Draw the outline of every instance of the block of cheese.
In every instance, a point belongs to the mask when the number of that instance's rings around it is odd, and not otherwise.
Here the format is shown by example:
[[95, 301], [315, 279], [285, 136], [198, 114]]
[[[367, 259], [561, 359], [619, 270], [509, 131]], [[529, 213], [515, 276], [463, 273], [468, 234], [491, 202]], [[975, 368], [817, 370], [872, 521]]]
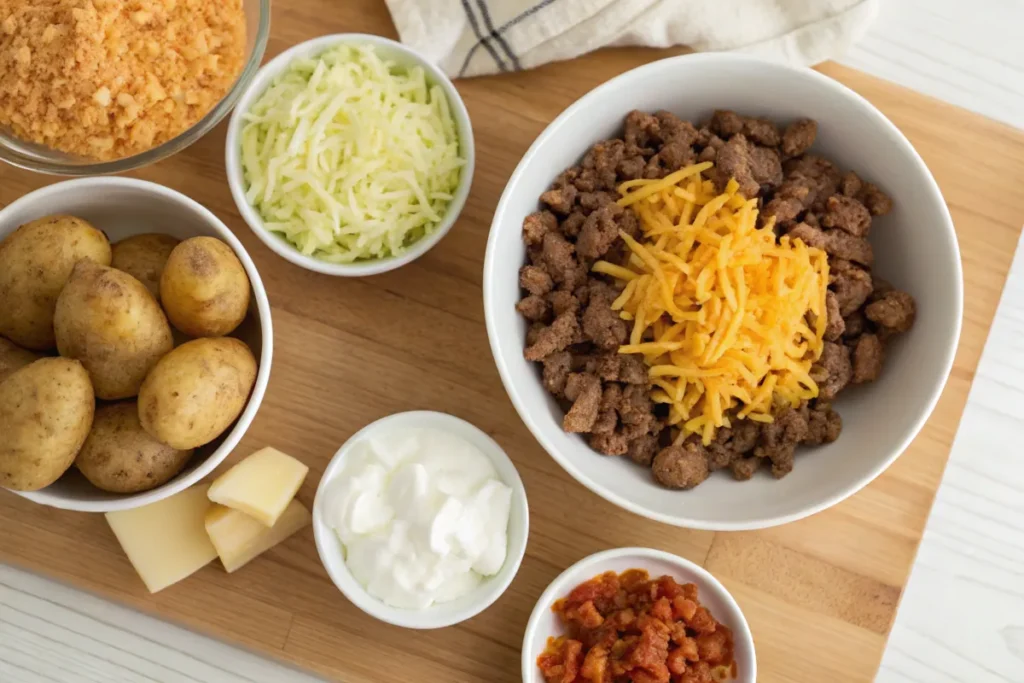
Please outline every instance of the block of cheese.
[[272, 527], [267, 527], [244, 512], [213, 503], [206, 514], [205, 523], [206, 531], [218, 554], [227, 572], [231, 573], [309, 524], [311, 520], [311, 514], [298, 500], [292, 500]]
[[163, 500], [135, 509], [106, 513], [106, 519], [133, 566], [151, 593], [155, 593], [187, 577], [217, 557], [217, 552], [206, 533], [205, 518], [210, 505], [207, 495], [207, 486], [201, 485], [192, 487]]
[[209, 499], [214, 502], [244, 512], [269, 527], [273, 526], [296, 494], [308, 471], [308, 467], [296, 459], [273, 448], [267, 447], [252, 454], [234, 466], [214, 481], [209, 490]]

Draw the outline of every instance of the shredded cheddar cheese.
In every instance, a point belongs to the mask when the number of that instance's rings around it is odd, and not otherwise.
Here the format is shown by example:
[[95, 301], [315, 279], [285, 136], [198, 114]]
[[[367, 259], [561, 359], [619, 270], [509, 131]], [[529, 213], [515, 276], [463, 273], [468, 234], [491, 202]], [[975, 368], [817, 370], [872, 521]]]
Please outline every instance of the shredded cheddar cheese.
[[621, 207], [633, 207], [640, 219], [643, 240], [620, 233], [631, 254], [623, 266], [599, 260], [592, 269], [618, 280], [623, 288], [611, 307], [632, 324], [629, 340], [618, 352], [642, 354], [649, 368], [652, 400], [669, 405], [669, 423], [678, 429], [677, 441], [697, 432], [708, 445], [719, 427], [731, 427], [731, 418], [771, 422], [773, 412], [783, 405], [795, 406], [818, 395], [818, 387], [810, 375], [811, 365], [821, 356], [826, 322], [825, 308], [828, 268], [826, 253], [785, 236], [776, 238], [771, 218], [763, 228], [757, 228], [757, 200], [742, 198], [733, 179], [721, 195], [703, 174], [713, 166], [707, 161], [681, 169], [662, 179], [625, 181], [618, 188]]

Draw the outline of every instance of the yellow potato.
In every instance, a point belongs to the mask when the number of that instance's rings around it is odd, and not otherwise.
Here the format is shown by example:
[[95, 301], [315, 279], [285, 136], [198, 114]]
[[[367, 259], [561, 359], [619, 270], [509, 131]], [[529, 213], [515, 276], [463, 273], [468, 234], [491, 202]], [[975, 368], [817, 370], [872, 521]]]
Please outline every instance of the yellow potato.
[[210, 237], [196, 237], [181, 242], [171, 253], [165, 265], [160, 282], [161, 302], [173, 326], [191, 337], [210, 337], [227, 335], [241, 323], [247, 312], [250, 294], [250, 284], [242, 264], [229, 246], [221, 240]]
[[156, 301], [141, 282], [124, 272], [83, 260], [76, 265], [57, 301], [54, 322], [58, 350], [62, 356], [80, 360], [89, 373], [97, 396], [108, 401], [137, 395], [145, 376], [161, 357], [174, 347], [171, 331], [165, 316]]
[[115, 243], [112, 247], [111, 267], [128, 273], [144, 284], [159, 302], [159, 288], [160, 278], [169, 255], [181, 241], [167, 234], [148, 233], [133, 236]]
[[144, 429], [157, 440], [176, 449], [198, 448], [220, 436], [240, 416], [255, 382], [257, 363], [249, 347], [238, 339], [221, 337], [196, 339], [179, 346], [162, 358], [147, 376], [141, 387], [138, 398], [139, 419]]
[[0, 382], [17, 370], [41, 358], [39, 354], [23, 349], [0, 336]]
[[42, 358], [16, 371], [0, 383], [0, 486], [16, 490], [31, 491], [46, 487], [61, 477], [71, 465], [89, 432], [94, 417], [95, 401], [88, 374], [79, 361], [65, 358]]
[[0, 333], [21, 347], [36, 350], [50, 349], [55, 346], [53, 319], [55, 303], [76, 262], [82, 259], [89, 259], [103, 265], [109, 265], [111, 258], [110, 246], [105, 235], [82, 219], [71, 216], [50, 216], [24, 224], [0, 242]]
[[137, 404], [134, 400], [99, 406], [96, 410], [91, 430], [75, 460], [75, 466], [93, 485], [102, 490], [115, 493], [134, 493], [150, 490], [167, 482], [181, 471], [192, 455], [192, 450], [178, 450], [157, 441], [144, 430], [139, 421]]

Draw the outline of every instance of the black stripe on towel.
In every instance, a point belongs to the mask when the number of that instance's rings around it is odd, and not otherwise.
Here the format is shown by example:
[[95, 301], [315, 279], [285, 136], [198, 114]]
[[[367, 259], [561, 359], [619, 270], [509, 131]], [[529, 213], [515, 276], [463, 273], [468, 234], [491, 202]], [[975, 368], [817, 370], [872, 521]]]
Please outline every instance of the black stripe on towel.
[[518, 71], [522, 69], [517, 57], [511, 49], [509, 45], [502, 35], [495, 29], [490, 17], [488, 6], [488, 0], [477, 0], [477, 4], [480, 10], [485, 27], [489, 32], [489, 37], [495, 41], [504, 51], [511, 62], [513, 69]]
[[[503, 33], [508, 29], [520, 23], [524, 20], [532, 16], [542, 9], [554, 3], [557, 0], [541, 0], [540, 2], [526, 10], [496, 30], [499, 35]], [[458, 77], [462, 77], [465, 73], [472, 58], [475, 54], [478, 48], [483, 44], [483, 40], [477, 32], [478, 40], [468, 52], [463, 64], [458, 73]]]
[[463, 8], [478, 41], [477, 45], [482, 44], [491, 56], [499, 68], [501, 72], [507, 72], [509, 69], [505, 62], [484, 36], [482, 32], [468, 0], [460, 0]]

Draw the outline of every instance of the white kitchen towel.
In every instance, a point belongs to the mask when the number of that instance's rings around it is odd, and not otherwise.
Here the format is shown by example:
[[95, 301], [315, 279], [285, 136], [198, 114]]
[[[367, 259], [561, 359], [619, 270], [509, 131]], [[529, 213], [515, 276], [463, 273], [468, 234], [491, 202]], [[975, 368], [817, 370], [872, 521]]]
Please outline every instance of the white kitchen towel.
[[569, 59], [605, 46], [641, 45], [655, 47], [685, 45], [699, 51], [738, 51], [799, 65], [812, 65], [840, 54], [860, 38], [876, 14], [879, 0], [386, 0], [402, 41], [433, 61], [452, 77], [473, 76], [531, 68], [552, 61]]

